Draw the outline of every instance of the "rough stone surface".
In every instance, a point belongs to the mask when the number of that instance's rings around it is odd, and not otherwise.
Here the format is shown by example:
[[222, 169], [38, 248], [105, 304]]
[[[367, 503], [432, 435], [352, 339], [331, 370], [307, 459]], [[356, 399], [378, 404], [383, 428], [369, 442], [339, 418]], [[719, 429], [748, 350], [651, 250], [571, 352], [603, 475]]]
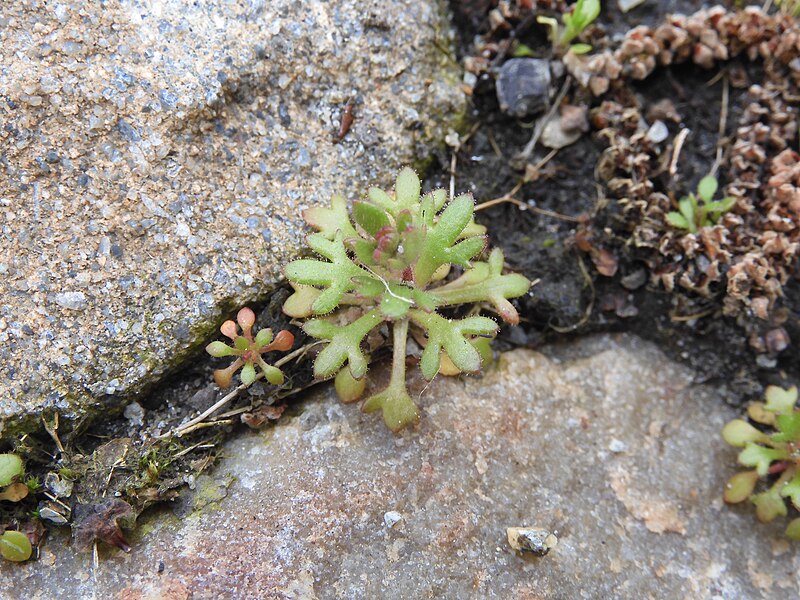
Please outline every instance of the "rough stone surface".
[[[692, 371], [670, 362], [653, 346], [631, 337], [599, 337], [541, 354], [523, 350], [508, 354], [482, 379], [438, 379], [421, 395], [424, 412], [420, 426], [395, 437], [377, 419], [340, 404], [323, 388], [302, 405], [302, 415], [283, 419], [274, 428], [233, 439], [219, 468], [197, 483], [198, 494], [186, 504], [198, 510], [182, 519], [167, 511], [145, 518], [130, 555], [103, 552], [98, 571], [92, 572], [90, 555], [75, 555], [58, 540], [50, 540], [39, 563], [0, 566], [0, 589], [23, 598], [102, 597], [125, 599], [290, 598], [564, 598], [797, 598], [800, 568], [795, 547], [779, 538], [780, 526], [759, 526], [751, 509], [728, 509], [720, 496], [736, 455], [719, 438], [720, 428], [734, 413], [709, 387], [692, 384]], [[544, 557], [521, 556], [508, 547], [506, 529], [517, 525], [555, 531], [560, 543]], [[389, 528], [385, 515], [393, 511], [403, 516]]]
[[[207, 2], [118, 0], [101, 2], [27, 0], [3, 4], [0, 20], [0, 326], [0, 426], [50, 408], [72, 418], [94, 404], [108, 406], [114, 399], [141, 389], [198, 344], [226, 312], [263, 294], [304, 240], [300, 209], [327, 201], [334, 192], [356, 197], [370, 184], [389, 185], [398, 166], [425, 160], [432, 140], [441, 140], [465, 106], [453, 62], [442, 49], [449, 44], [449, 28], [436, 0], [334, 0], [323, 2], [211, 0]], [[354, 101], [356, 121], [342, 143], [332, 144], [347, 101]]]

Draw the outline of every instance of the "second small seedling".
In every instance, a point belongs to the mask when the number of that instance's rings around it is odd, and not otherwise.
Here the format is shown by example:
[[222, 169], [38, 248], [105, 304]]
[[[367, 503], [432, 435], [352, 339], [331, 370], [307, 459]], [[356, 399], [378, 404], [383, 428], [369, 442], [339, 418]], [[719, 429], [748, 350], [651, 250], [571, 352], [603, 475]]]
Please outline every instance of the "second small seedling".
[[683, 229], [691, 233], [697, 233], [699, 229], [715, 224], [721, 215], [730, 210], [734, 205], [736, 201], [734, 197], [727, 197], [717, 201], [712, 200], [718, 188], [717, 178], [709, 175], [700, 180], [697, 189], [697, 195], [690, 192], [688, 196], [681, 198], [678, 203], [679, 212], [673, 211], [666, 215], [667, 222], [675, 228]]

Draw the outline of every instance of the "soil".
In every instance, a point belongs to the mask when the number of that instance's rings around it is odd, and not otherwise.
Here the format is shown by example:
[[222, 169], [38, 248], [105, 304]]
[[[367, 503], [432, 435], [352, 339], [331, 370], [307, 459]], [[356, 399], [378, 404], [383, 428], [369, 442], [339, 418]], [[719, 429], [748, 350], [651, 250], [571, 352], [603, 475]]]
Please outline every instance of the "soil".
[[[503, 202], [480, 212], [477, 219], [488, 228], [491, 241], [504, 250], [508, 267], [538, 282], [528, 296], [517, 302], [522, 321], [519, 327], [504, 329], [496, 345], [500, 349], [521, 346], [533, 348], [591, 333], [626, 331], [655, 342], [669, 355], [692, 366], [699, 380], [723, 387], [731, 404], [740, 405], [760, 394], [767, 383], [787, 383], [787, 374], [796, 373], [800, 362], [798, 343], [793, 343], [772, 362], [759, 359], [749, 343], [747, 328], [737, 319], [722, 316], [720, 297], [702, 298], [678, 291], [668, 292], [650, 281], [647, 259], [629, 243], [630, 233], [621, 211], [596, 175], [596, 165], [607, 145], [593, 129], [542, 165], [538, 179], [524, 185], [514, 196], [533, 207], [573, 218], [566, 220]], [[138, 513], [154, 503], [175, 498], [175, 490], [212, 464], [223, 440], [244, 428], [237, 415], [212, 428], [199, 430], [167, 445], [154, 443], [148, 434], [163, 433], [215, 399], [209, 384], [216, 362], [201, 351], [138, 403], [145, 409], [142, 422], [121, 416], [98, 423], [78, 424], [61, 432], [67, 465], [83, 476], [77, 492], [78, 503], [93, 504], [101, 494], [121, 493]], [[722, 84], [718, 72], [687, 65], [659, 69], [645, 81], [617, 87], [612, 94], [636, 101], [643, 111], [665, 97], [671, 99], [693, 137], [681, 154], [677, 178], [662, 176], [654, 180], [655, 189], [675, 197], [688, 193], [711, 168], [717, 144]], [[491, 75], [480, 78], [473, 91], [472, 134], [457, 152], [454, 179], [456, 192], [471, 191], [479, 203], [506, 195], [523, 175], [515, 158], [530, 139], [534, 123], [507, 116], [500, 110]], [[659, 23], [667, 13], [695, 11], [695, 1], [665, 1], [654, 10], [652, 2], [623, 16], [612, 2], [606, 2], [597, 25], [611, 40], [636, 25]], [[473, 54], [475, 35], [486, 34], [492, 0], [452, 0], [451, 7], [459, 34], [458, 60]], [[288, 382], [281, 392], [271, 395], [258, 385], [226, 407], [226, 411], [247, 405], [280, 404], [312, 383], [310, 360], [287, 365]], [[289, 292], [282, 288], [274, 291], [259, 309], [259, 325], [281, 329], [290, 325], [279, 309]], [[129, 440], [125, 460], [114, 471], [85, 468], [114, 440]], [[800, 340], [798, 320], [800, 285], [795, 277], [785, 288], [784, 304], [791, 316], [784, 325], [792, 340]], [[450, 186], [451, 153], [443, 150], [427, 173], [424, 189]], [[546, 52], [549, 47], [543, 27], [528, 22], [511, 33], [535, 51]], [[612, 277], [601, 274], [585, 247], [587, 238], [591, 247], [608, 252], [618, 267]], [[731, 88], [726, 133], [733, 131], [745, 105], [744, 90]], [[52, 455], [53, 441], [45, 432], [27, 437], [26, 445]], [[728, 67], [740, 66], [752, 81], [759, 81], [761, 64], [733, 60]], [[598, 106], [600, 101], [581, 91], [571, 94], [570, 101]], [[45, 460], [39, 465], [29, 464], [29, 471], [47, 473], [54, 465]], [[543, 160], [548, 150], [539, 147], [527, 163]], [[670, 132], [673, 136], [680, 127], [672, 122]], [[724, 181], [726, 166], [723, 162], [719, 176]]]

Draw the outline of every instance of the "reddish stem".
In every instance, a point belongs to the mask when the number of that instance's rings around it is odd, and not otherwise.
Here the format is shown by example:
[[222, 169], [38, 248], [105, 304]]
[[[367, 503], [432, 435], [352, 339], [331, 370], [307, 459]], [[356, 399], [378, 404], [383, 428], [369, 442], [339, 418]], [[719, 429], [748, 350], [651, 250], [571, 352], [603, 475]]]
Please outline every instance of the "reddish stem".
[[771, 475], [781, 473], [787, 469], [791, 464], [787, 462], [780, 462], [774, 464], [769, 467], [768, 472]]

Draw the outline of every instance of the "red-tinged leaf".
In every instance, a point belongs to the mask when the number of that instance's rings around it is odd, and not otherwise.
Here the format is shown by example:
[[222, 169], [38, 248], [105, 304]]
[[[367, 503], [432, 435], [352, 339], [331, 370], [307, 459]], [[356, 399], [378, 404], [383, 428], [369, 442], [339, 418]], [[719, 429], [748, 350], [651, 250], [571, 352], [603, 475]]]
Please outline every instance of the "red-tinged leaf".
[[592, 260], [599, 273], [607, 277], [612, 277], [616, 274], [618, 266], [617, 258], [610, 251], [603, 249], [594, 249], [590, 254]]
[[75, 509], [75, 519], [73, 525], [73, 535], [76, 547], [80, 550], [89, 550], [95, 541], [101, 541], [129, 553], [131, 549], [122, 531], [122, 526], [128, 528], [132, 526], [136, 516], [132, 507], [126, 501], [116, 498], [99, 504], [89, 505], [77, 505]]

